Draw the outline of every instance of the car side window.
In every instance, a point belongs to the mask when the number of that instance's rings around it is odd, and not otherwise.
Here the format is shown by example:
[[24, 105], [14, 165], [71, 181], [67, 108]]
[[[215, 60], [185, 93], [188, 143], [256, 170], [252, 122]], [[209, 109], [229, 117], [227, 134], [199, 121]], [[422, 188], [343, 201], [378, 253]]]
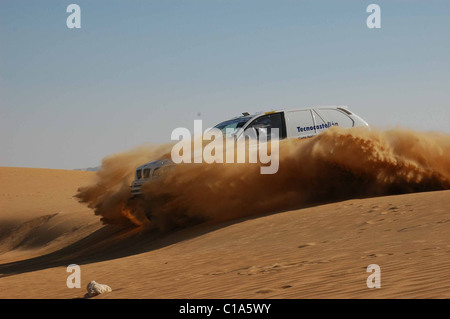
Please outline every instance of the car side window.
[[[327, 127], [327, 128], [333, 126], [338, 126], [346, 128], [350, 128], [354, 126], [354, 121], [349, 116], [338, 110], [334, 109], [319, 109], [315, 112], [321, 117], [319, 118], [323, 119]], [[316, 116], [316, 121], [319, 117]]]
[[250, 128], [256, 129], [256, 133], [258, 134], [258, 129], [267, 129], [267, 139], [269, 140], [271, 136], [271, 131], [274, 127], [278, 129], [278, 134], [280, 139], [286, 138], [286, 130], [284, 126], [283, 115], [280, 111], [280, 113], [274, 113], [265, 115], [258, 118], [251, 122], [247, 129], [252, 129]]

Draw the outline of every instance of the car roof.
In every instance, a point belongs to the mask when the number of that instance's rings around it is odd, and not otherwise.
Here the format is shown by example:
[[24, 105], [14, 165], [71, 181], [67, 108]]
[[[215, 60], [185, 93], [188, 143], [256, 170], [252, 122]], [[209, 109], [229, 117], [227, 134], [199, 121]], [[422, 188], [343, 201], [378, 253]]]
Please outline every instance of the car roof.
[[244, 113], [243, 114], [243, 115], [232, 118], [232, 119], [243, 118], [249, 118], [249, 119], [253, 118], [257, 116], [269, 114], [273, 113], [286, 112], [298, 111], [314, 109], [329, 109], [331, 108], [336, 109], [340, 109], [349, 113], [348, 106], [342, 105], [336, 106], [338, 105], [331, 105], [329, 106], [313, 106], [301, 108], [289, 109], [282, 109], [284, 108], [278, 109], [272, 109], [271, 111], [261, 112], [256, 112], [252, 114]]

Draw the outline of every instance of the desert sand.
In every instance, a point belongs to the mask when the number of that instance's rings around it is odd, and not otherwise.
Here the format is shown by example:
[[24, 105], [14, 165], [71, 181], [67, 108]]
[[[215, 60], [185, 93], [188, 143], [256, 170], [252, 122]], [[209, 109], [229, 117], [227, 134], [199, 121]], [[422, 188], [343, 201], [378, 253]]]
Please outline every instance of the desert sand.
[[[92, 181], [96, 173], [77, 171], [2, 167], [0, 173], [0, 298], [82, 298], [86, 292], [86, 285], [93, 280], [111, 286], [112, 292], [93, 298], [450, 298], [450, 240], [450, 191], [425, 192], [392, 196], [353, 199], [307, 207], [300, 209], [219, 222], [210, 222], [172, 231], [145, 230], [141, 228], [103, 225], [93, 211], [73, 198], [79, 187]], [[381, 289], [368, 289], [366, 267], [375, 263], [381, 267]], [[77, 263], [81, 268], [81, 288], [68, 289], [66, 266]]]

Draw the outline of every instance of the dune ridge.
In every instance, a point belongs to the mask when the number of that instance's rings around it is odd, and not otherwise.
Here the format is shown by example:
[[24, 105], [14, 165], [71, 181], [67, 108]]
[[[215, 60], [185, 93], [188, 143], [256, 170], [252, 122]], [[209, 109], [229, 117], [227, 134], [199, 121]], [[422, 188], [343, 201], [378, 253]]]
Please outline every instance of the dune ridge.
[[79, 185], [91, 182], [95, 176], [93, 172], [86, 172], [65, 170], [5, 167], [0, 167], [0, 262], [16, 260], [37, 256], [60, 249], [69, 244], [78, 240], [102, 226], [97, 217], [93, 215], [91, 211], [77, 201], [74, 196]]

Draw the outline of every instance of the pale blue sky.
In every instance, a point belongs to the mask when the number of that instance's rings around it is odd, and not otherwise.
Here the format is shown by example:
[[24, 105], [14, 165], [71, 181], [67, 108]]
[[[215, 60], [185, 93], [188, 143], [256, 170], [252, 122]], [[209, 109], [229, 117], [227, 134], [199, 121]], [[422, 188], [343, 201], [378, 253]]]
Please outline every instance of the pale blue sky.
[[[146, 143], [168, 142], [173, 129], [181, 126], [193, 129], [193, 119], [202, 118], [206, 127], [246, 111], [250, 112], [281, 108], [294, 108], [312, 105], [347, 105], [374, 126], [389, 127], [399, 125], [420, 130], [450, 131], [450, 1], [267, 1], [263, 0], [145, 1], [40, 1], [0, 0], [0, 166], [16, 166], [54, 168], [78, 168], [98, 165], [103, 157]], [[375, 2], [381, 6], [381, 29], [368, 29], [366, 25], [366, 6]], [[71, 2], [81, 6], [81, 29], [68, 29], [66, 25], [66, 8]]]

